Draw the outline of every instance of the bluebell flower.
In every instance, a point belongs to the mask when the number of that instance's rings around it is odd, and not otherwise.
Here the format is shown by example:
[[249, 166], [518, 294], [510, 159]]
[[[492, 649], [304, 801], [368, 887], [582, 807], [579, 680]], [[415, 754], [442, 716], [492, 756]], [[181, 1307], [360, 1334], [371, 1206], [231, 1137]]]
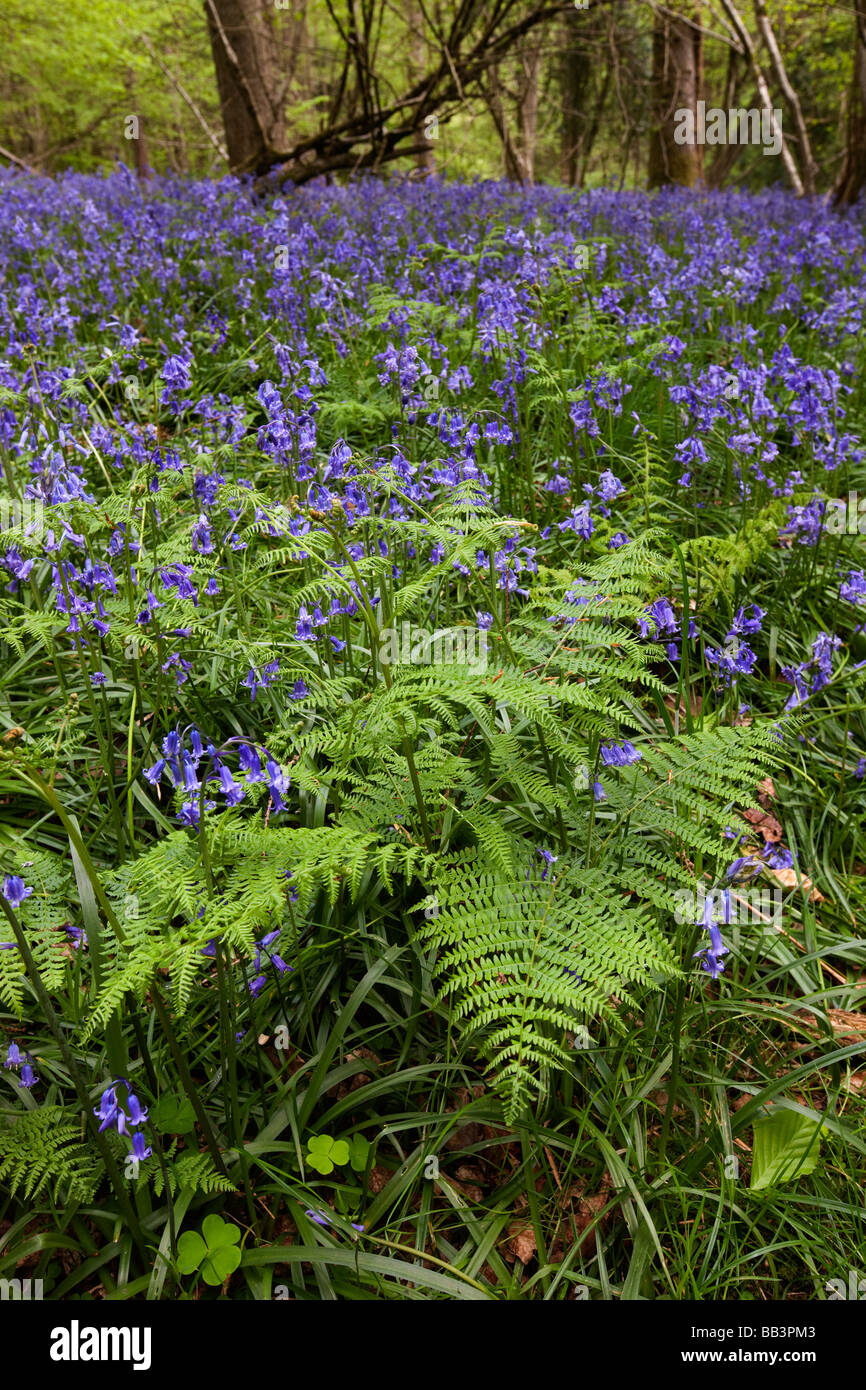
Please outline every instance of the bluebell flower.
[[783, 846], [767, 843], [761, 856], [771, 868], [778, 870], [787, 870], [793, 867], [793, 856], [790, 850]]
[[[99, 1131], [101, 1133], [110, 1128], [116, 1128], [119, 1135], [130, 1134], [130, 1128], [136, 1128], [147, 1121], [148, 1112], [146, 1108], [142, 1107], [125, 1079], [121, 1077], [109, 1084], [102, 1092], [99, 1105], [92, 1113], [100, 1120]], [[118, 1086], [126, 1087], [127, 1099], [125, 1108], [118, 1100], [117, 1091]]]
[[116, 1124], [118, 1119], [119, 1109], [114, 1083], [104, 1089], [100, 1098], [99, 1107], [94, 1109], [93, 1113], [100, 1121], [99, 1134]]
[[146, 1146], [145, 1135], [140, 1131], [133, 1136], [131, 1153], [134, 1158], [139, 1161], [143, 1161], [150, 1157], [152, 1153], [152, 1147]]
[[259, 756], [255, 750], [247, 745], [241, 744], [239, 750], [239, 766], [246, 775], [247, 782], [254, 783], [263, 781], [264, 777]]
[[746, 857], [739, 857], [730, 865], [726, 871], [727, 877], [731, 879], [748, 873], [753, 875], [760, 872], [760, 865], [756, 863], [753, 859]]
[[854, 604], [859, 604], [862, 599], [866, 599], [866, 576], [862, 570], [858, 571], [853, 570], [849, 572], [847, 580], [843, 582], [840, 588], [840, 597]]
[[[714, 920], [714, 902], [713, 895], [709, 893], [704, 904], [703, 926], [709, 932], [710, 942], [695, 953], [693, 959], [701, 958], [702, 968], [714, 979], [718, 979], [724, 968], [721, 957], [729, 953], [729, 949], [724, 943], [720, 929]], [[730, 890], [724, 890], [721, 896], [725, 910], [725, 921], [730, 922]]]
[[301, 605], [296, 627], [296, 636], [298, 640], [305, 641], [311, 640], [314, 637], [313, 628], [310, 616], [305, 605]]
[[21, 1066], [21, 1078], [19, 1082], [19, 1088], [25, 1088], [29, 1089], [38, 1083], [39, 1079], [34, 1070], [32, 1057], [27, 1053], [27, 1061]]
[[276, 813], [285, 809], [282, 800], [282, 795], [290, 788], [290, 778], [274, 760], [269, 758], [266, 762], [269, 789]]
[[630, 741], [626, 740], [621, 746], [616, 744], [601, 744], [601, 762], [607, 766], [624, 766], [632, 764], [641, 759], [642, 755]]
[[15, 875], [7, 875], [4, 880], [3, 887], [3, 895], [12, 907], [19, 907], [22, 902], [34, 892], [33, 887], [25, 885], [23, 879]]
[[535, 852], [545, 861], [545, 867], [541, 874], [542, 881], [547, 878], [550, 867], [558, 861], [558, 856], [554, 856], [551, 851], [544, 849], [539, 849]]
[[[183, 805], [177, 815], [177, 819], [181, 824], [191, 828], [198, 828], [200, 824], [200, 807], [198, 802], [188, 802]], [[208, 812], [216, 809], [216, 803], [210, 799], [204, 802], [204, 810]]]

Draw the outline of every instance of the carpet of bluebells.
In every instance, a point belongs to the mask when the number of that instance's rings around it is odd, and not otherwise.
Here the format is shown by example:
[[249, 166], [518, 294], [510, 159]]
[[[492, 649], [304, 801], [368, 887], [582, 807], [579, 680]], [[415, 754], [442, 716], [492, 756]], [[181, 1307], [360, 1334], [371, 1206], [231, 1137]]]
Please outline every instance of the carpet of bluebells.
[[[117, 173], [46, 180], [4, 173], [0, 187], [0, 875], [0, 1274], [43, 1278], [48, 1297], [420, 1298], [811, 1297], [862, 1254], [857, 1175], [863, 1165], [864, 822], [866, 617], [865, 220], [779, 193], [638, 193], [366, 180], [257, 197], [242, 183], [137, 182]], [[458, 934], [449, 941], [452, 981], [438, 979], [434, 936], [457, 910], [435, 878], [436, 861], [482, 851], [539, 893], [574, 882], [577, 913], [595, 890], [568, 878], [590, 864], [620, 880], [625, 902], [645, 877], [658, 885], [642, 958], [601, 980], [559, 966], [550, 1017], [540, 1009], [536, 1085], [523, 1058], [504, 1100], [487, 1043], [458, 1028], [474, 986]], [[724, 737], [767, 735], [750, 793], [723, 805], [716, 871], [698, 841], [654, 823], [643, 869], [610, 839], [642, 814], [663, 741]], [[755, 1182], [760, 1121], [779, 1107], [808, 1129], [807, 1159]], [[564, 680], [551, 656], [600, 626], [610, 594], [620, 637]], [[428, 635], [447, 629], [473, 660], [437, 665]], [[576, 992], [568, 1065], [554, 1040], [568, 987]], [[758, 884], [781, 909], [746, 921], [736, 907]], [[593, 692], [616, 667], [618, 710]], [[493, 946], [492, 977], [506, 993], [513, 973]], [[619, 1032], [595, 1026], [611, 998]], [[676, 814], [701, 823], [692, 798]]]

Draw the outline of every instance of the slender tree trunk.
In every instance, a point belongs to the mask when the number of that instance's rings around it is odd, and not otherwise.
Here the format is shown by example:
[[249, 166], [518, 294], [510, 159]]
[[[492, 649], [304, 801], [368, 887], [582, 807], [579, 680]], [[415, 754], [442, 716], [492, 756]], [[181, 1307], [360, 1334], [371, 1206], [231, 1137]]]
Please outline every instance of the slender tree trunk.
[[539, 79], [541, 64], [541, 42], [539, 36], [535, 35], [521, 42], [517, 55], [521, 73], [520, 97], [517, 108], [518, 145], [521, 182], [529, 184], [534, 183], [537, 139], [539, 92]]
[[[423, 76], [429, 61], [429, 56], [425, 39], [424, 18], [423, 11], [417, 0], [411, 0], [410, 14], [411, 34], [409, 58], [409, 80], [412, 85]], [[419, 139], [426, 142], [426, 148], [420, 148], [415, 157], [415, 166], [421, 177], [431, 174], [435, 169], [435, 153], [433, 145], [430, 141], [438, 135], [438, 124], [434, 114], [427, 120], [422, 122], [418, 133]]]
[[204, 0], [230, 166], [236, 172], [265, 172], [274, 162], [274, 152], [286, 150], [286, 135], [282, 104], [279, 98], [280, 76], [280, 48], [277, 31], [277, 12], [272, 0]]
[[594, 65], [588, 41], [586, 17], [574, 11], [563, 19], [564, 44], [560, 65], [560, 83], [562, 98], [562, 118], [560, 140], [560, 175], [563, 182], [571, 187], [578, 184], [591, 116], [596, 113], [590, 99], [593, 88]]
[[581, 161], [577, 180], [578, 186], [583, 187], [586, 181], [591, 154], [597, 138], [603, 116], [607, 103], [613, 76], [612, 64], [608, 63], [606, 67], [600, 91], [594, 101], [594, 107], [589, 129], [584, 140]]
[[792, 115], [800, 148], [800, 163], [804, 191], [807, 196], [815, 196], [816, 167], [807, 128], [797, 93], [790, 81], [767, 10], [764, 0], [753, 0], [757, 25], [766, 46], [775, 80]]
[[677, 143], [674, 137], [677, 124], [676, 112], [688, 109], [695, 113], [701, 94], [703, 71], [703, 51], [699, 9], [693, 7], [687, 14], [674, 16], [656, 11], [653, 34], [652, 122], [650, 138], [648, 183], [651, 188], [667, 184], [675, 184], [693, 187], [703, 176], [703, 147], [696, 143]]
[[506, 178], [515, 182], [521, 181], [521, 171], [519, 153], [511, 133], [508, 116], [503, 98], [503, 91], [498, 74], [492, 67], [488, 75], [488, 86], [485, 93], [488, 108], [501, 141], [503, 150], [504, 172]]
[[132, 138], [134, 162], [138, 181], [149, 181], [153, 175], [153, 171], [150, 165], [143, 120], [138, 107], [137, 92], [134, 72], [128, 68], [125, 77], [125, 83], [130, 102], [135, 112], [135, 130]]
[[857, 202], [866, 183], [866, 0], [856, 0], [854, 48], [854, 60], [849, 102], [846, 137], [846, 149], [843, 165], [833, 193], [833, 203], [838, 206], [850, 206]]
[[[763, 107], [771, 112], [774, 110], [772, 97], [753, 42], [733, 0], [721, 0], [721, 5], [732, 28], [743, 53], [749, 60]], [[786, 138], [780, 127], [781, 158], [793, 188], [797, 195], [803, 197], [805, 190], [804, 183]], [[770, 123], [775, 132], [775, 118]]]

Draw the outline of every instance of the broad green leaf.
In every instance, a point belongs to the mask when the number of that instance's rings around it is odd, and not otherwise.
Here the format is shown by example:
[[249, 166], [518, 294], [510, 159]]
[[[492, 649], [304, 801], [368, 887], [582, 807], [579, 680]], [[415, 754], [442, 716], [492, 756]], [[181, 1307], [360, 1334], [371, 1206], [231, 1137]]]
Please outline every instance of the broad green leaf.
[[195, 1115], [191, 1102], [186, 1098], [169, 1093], [164, 1095], [150, 1108], [150, 1120], [160, 1133], [171, 1134], [187, 1134], [193, 1131], [195, 1124]]
[[240, 1230], [234, 1224], [226, 1222], [217, 1214], [210, 1214], [204, 1218], [202, 1225], [202, 1234], [207, 1243], [208, 1253], [212, 1255], [214, 1251], [237, 1244], [240, 1239]]
[[815, 1169], [819, 1159], [821, 1124], [810, 1117], [781, 1107], [774, 1107], [768, 1114], [756, 1119], [754, 1126], [754, 1148], [750, 1190], [755, 1191], [775, 1187], [808, 1175]]
[[181, 1234], [178, 1241], [178, 1269], [181, 1274], [190, 1274], [198, 1268], [207, 1253], [207, 1248], [204, 1241], [199, 1233], [192, 1231], [188, 1231]]
[[[215, 1286], [223, 1283], [240, 1265], [242, 1253], [238, 1245], [223, 1245], [218, 1248], [210, 1251], [202, 1266], [202, 1276], [206, 1284]], [[233, 1227], [238, 1236], [241, 1234]]]

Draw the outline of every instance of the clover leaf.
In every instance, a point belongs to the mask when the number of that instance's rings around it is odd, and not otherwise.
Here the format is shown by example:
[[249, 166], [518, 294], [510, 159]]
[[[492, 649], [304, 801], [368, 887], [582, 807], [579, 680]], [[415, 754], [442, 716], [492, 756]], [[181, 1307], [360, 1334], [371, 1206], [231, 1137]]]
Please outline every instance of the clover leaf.
[[366, 1169], [370, 1147], [369, 1141], [361, 1134], [357, 1134], [352, 1137], [350, 1148], [350, 1160], [353, 1171], [357, 1173], [363, 1173]]
[[342, 1166], [349, 1162], [350, 1152], [348, 1144], [342, 1140], [336, 1140], [327, 1135], [311, 1136], [307, 1143], [307, 1164], [322, 1175], [327, 1175], [331, 1173], [336, 1165]]
[[186, 1134], [194, 1131], [195, 1121], [195, 1114], [191, 1103], [187, 1097], [166, 1093], [150, 1109], [150, 1120], [159, 1132], [167, 1134]]
[[189, 1274], [200, 1268], [202, 1277], [207, 1284], [215, 1286], [220, 1285], [238, 1268], [242, 1258], [238, 1243], [240, 1239], [239, 1229], [216, 1214], [212, 1214], [204, 1218], [201, 1234], [193, 1231], [183, 1232], [178, 1241], [178, 1269], [181, 1274]]

